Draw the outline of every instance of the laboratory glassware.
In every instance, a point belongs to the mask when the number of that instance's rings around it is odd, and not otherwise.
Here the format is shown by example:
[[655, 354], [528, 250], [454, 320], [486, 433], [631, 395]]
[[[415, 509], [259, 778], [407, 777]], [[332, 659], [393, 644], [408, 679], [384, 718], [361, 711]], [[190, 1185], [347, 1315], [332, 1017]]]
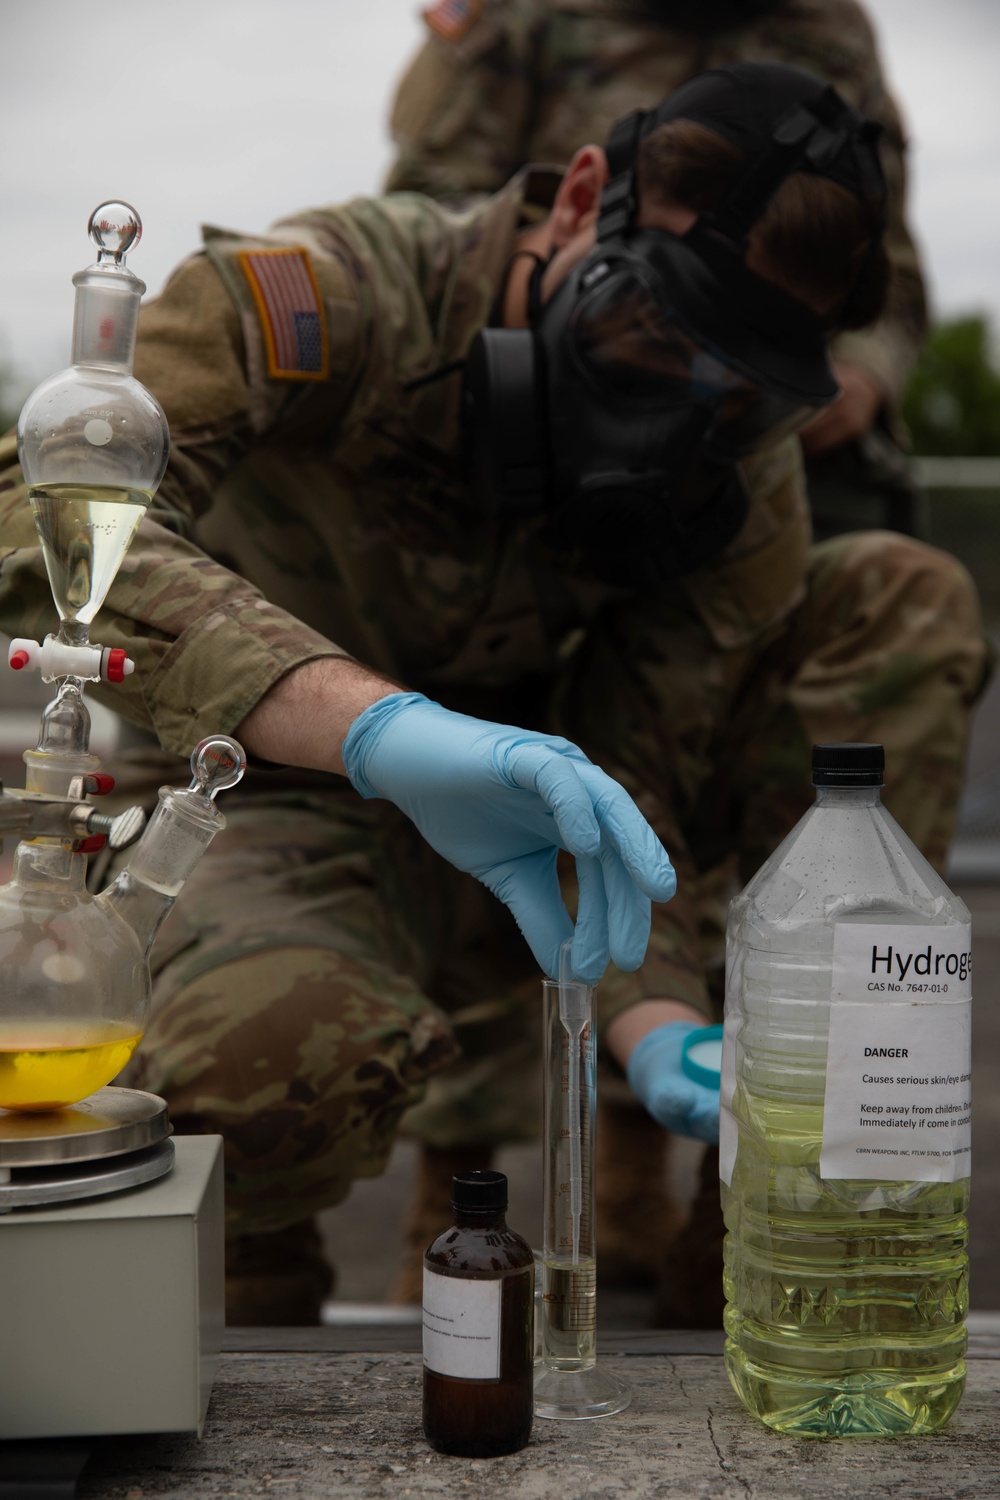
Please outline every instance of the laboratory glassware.
[[535, 1415], [543, 1418], [570, 1420], [609, 1416], [626, 1409], [632, 1396], [627, 1385], [598, 1364], [596, 1344], [596, 1250], [594, 1216], [594, 1135], [596, 1119], [596, 1058], [593, 987], [572, 977], [569, 942], [560, 951], [560, 979], [543, 981], [544, 1032], [543, 1131], [545, 1149], [543, 1195], [543, 1236], [540, 1352], [535, 1381]]
[[123, 682], [134, 668], [124, 649], [90, 644], [89, 632], [166, 465], [169, 437], [163, 410], [131, 374], [139, 301], [145, 286], [125, 265], [125, 255], [141, 236], [140, 220], [130, 205], [114, 202], [95, 209], [88, 227], [98, 250], [97, 264], [73, 277], [76, 290], [72, 366], [43, 382], [25, 402], [17, 433], [28, 496], [59, 619], [58, 631], [43, 642], [17, 638], [10, 645], [9, 663], [15, 670], [40, 670], [43, 680], [57, 682], [56, 696], [43, 712], [38, 744], [25, 752], [26, 790], [0, 792], [0, 833], [23, 834], [14, 856], [12, 880], [0, 890], [0, 1110], [46, 1112], [76, 1103], [108, 1083], [123, 1067], [143, 1035], [150, 1003], [149, 951], [155, 934], [191, 870], [225, 820], [213, 804], [217, 792], [238, 782], [246, 767], [242, 747], [224, 734], [203, 739], [191, 756], [192, 782], [186, 790], [166, 788], [129, 864], [100, 896], [87, 891], [87, 856], [96, 838], [122, 848], [138, 835], [145, 821], [139, 808], [108, 817], [88, 800], [114, 786], [89, 748], [90, 716], [82, 694], [85, 681]]
[[881, 804], [882, 746], [849, 744], [814, 747], [815, 804], [730, 907], [720, 1153], [725, 1220], [726, 1362], [733, 1385], [746, 1406], [772, 1428], [791, 1435], [878, 1436], [935, 1432], [950, 1418], [964, 1390], [968, 1290], [967, 1221], [970, 1151], [970, 915]]
[[534, 1261], [529, 1243], [506, 1225], [508, 1190], [506, 1175], [493, 1171], [471, 1171], [455, 1174], [452, 1186], [453, 1226], [442, 1231], [425, 1252], [423, 1282], [423, 1428], [428, 1442], [439, 1451], [470, 1457], [485, 1457], [517, 1452], [530, 1440], [533, 1412], [533, 1339]]

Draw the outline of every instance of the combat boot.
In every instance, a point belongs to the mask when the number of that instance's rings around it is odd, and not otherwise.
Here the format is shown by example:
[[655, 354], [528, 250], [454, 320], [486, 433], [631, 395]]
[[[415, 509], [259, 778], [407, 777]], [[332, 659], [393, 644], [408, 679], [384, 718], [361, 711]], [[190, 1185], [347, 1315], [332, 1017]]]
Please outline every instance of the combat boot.
[[333, 1293], [336, 1273], [324, 1256], [322, 1240], [313, 1220], [304, 1220], [276, 1232], [239, 1235], [227, 1240], [225, 1292], [227, 1326], [311, 1326], [319, 1324], [322, 1305]]
[[701, 1164], [699, 1186], [686, 1224], [669, 1247], [663, 1259], [654, 1310], [654, 1326], [664, 1328], [722, 1328], [725, 1302], [723, 1283], [723, 1244], [725, 1231], [720, 1198], [718, 1148], [707, 1146]]
[[670, 1134], [632, 1099], [609, 1099], [599, 1096], [596, 1132], [595, 1170], [595, 1209], [598, 1280], [605, 1285], [655, 1287], [659, 1277], [666, 1248], [676, 1236], [684, 1221], [683, 1211], [671, 1200], [666, 1181]]
[[439, 1148], [424, 1145], [420, 1151], [414, 1184], [402, 1229], [404, 1245], [399, 1268], [386, 1296], [389, 1303], [420, 1306], [423, 1294], [423, 1257], [427, 1246], [453, 1222], [452, 1179], [457, 1172], [490, 1170], [495, 1149], [490, 1145], [480, 1145]]

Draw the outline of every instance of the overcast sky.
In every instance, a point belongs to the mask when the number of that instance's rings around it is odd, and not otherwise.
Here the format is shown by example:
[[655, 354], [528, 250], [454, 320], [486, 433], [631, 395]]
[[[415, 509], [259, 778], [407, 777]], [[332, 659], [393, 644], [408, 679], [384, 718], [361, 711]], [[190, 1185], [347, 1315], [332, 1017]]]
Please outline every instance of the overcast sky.
[[[131, 0], [128, 5], [99, 4], [96, 0], [7, 0], [4, 22], [4, 81], [1, 93], [0, 354], [33, 380], [67, 362], [72, 311], [71, 274], [92, 259], [84, 228], [90, 211], [101, 199], [120, 196], [136, 205], [144, 222], [144, 239], [130, 262], [155, 293], [173, 264], [199, 244], [199, 223], [209, 221], [253, 232], [295, 209], [377, 189], [390, 154], [384, 123], [392, 84], [423, 32], [416, 0]], [[881, 36], [885, 68], [902, 103], [913, 141], [911, 217], [923, 250], [936, 309], [943, 313], [986, 307], [1000, 324], [1000, 197], [995, 186], [1000, 135], [1000, 3], [996, 0], [867, 0]]]

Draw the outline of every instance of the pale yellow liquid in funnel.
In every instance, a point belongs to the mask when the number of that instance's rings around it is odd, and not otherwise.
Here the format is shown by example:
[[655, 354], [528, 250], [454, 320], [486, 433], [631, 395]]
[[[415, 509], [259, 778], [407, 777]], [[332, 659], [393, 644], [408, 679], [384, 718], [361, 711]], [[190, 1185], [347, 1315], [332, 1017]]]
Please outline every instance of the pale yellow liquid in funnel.
[[32, 488], [29, 496], [54, 599], [61, 618], [90, 625], [103, 602], [151, 497], [147, 492], [119, 487], [62, 484]]
[[112, 1080], [128, 1061], [142, 1037], [131, 1022], [14, 1019], [0, 1021], [0, 1108], [36, 1112], [56, 1109], [80, 1101]]

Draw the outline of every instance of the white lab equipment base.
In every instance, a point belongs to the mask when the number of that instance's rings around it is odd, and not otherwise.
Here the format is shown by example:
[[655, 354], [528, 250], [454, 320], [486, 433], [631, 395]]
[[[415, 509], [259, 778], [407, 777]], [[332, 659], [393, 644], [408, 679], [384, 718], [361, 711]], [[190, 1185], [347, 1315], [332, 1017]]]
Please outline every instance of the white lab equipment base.
[[54, 1208], [18, 1210], [0, 1217], [0, 1323], [3, 1357], [0, 1361], [0, 1440], [202, 1430], [218, 1362], [224, 1325], [224, 1274], [222, 1140], [219, 1136], [175, 1137], [176, 1163], [168, 1176], [124, 1192]]

